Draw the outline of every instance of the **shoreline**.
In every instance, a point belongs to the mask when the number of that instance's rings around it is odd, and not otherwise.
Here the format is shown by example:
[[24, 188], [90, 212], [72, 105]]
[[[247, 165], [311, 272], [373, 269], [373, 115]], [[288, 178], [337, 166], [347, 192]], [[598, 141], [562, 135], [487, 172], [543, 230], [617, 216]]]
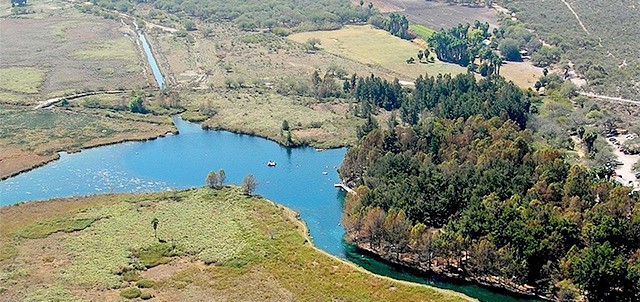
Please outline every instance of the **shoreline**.
[[379, 261], [406, 269], [423, 273], [430, 274], [452, 280], [468, 282], [490, 288], [491, 289], [504, 291], [511, 294], [520, 295], [524, 297], [535, 299], [540, 299], [546, 301], [554, 301], [553, 297], [547, 297], [533, 291], [517, 288], [518, 284], [511, 285], [503, 282], [487, 280], [492, 276], [484, 277], [464, 276], [460, 274], [446, 271], [444, 268], [440, 270], [426, 269], [421, 266], [417, 267], [412, 265], [410, 262], [396, 259], [389, 259], [379, 254], [374, 250], [367, 247], [365, 243], [349, 243], [358, 249], [370, 254]]
[[276, 206], [284, 209], [287, 213], [288, 218], [294, 223], [301, 226], [300, 231], [306, 239], [308, 246], [324, 255], [351, 267], [361, 272], [375, 276], [382, 279], [407, 285], [419, 287], [426, 287], [448, 295], [452, 295], [471, 301], [479, 301], [479, 300], [468, 296], [463, 293], [424, 284], [420, 283], [396, 279], [375, 273], [364, 268], [354, 263], [331, 254], [326, 251], [319, 248], [313, 243], [313, 239], [311, 238], [309, 230], [305, 222], [298, 215], [295, 211], [281, 204], [265, 198], [260, 198], [272, 203]]
[[5, 176], [0, 176], [0, 181], [2, 181], [15, 177], [19, 175], [33, 170], [39, 168], [59, 159], [61, 158], [60, 153], [65, 153], [70, 154], [79, 153], [85, 150], [106, 146], [130, 142], [139, 142], [152, 141], [157, 139], [166, 137], [169, 134], [175, 135], [180, 134], [174, 124], [174, 130], [158, 135], [140, 138], [123, 139], [109, 142], [100, 143], [92, 144], [75, 149], [65, 150], [57, 150], [53, 156], [49, 159], [34, 165], [29, 166], [14, 172], [12, 172]]
[[[15, 177], [19, 175], [41, 167], [59, 159], [62, 152], [69, 154], [79, 153], [83, 150], [130, 142], [141, 142], [150, 141], [165, 137], [169, 134], [178, 135], [179, 131], [174, 123], [172, 123], [174, 130], [158, 135], [139, 138], [124, 139], [101, 143], [91, 144], [78, 148], [66, 150], [56, 150], [54, 154], [49, 159], [27, 167], [11, 172], [6, 175], [0, 175], [0, 181], [2, 181]], [[307, 147], [326, 149], [336, 149], [349, 147], [349, 145], [347, 144], [323, 146], [317, 146], [313, 144], [298, 144], [291, 146], [284, 145], [282, 142], [270, 137], [238, 129], [234, 129], [221, 127], [210, 127], [206, 126], [201, 122], [195, 122], [183, 119], [180, 113], [174, 115], [168, 116], [169, 118], [176, 116], [185, 121], [190, 123], [199, 125], [203, 131], [225, 131], [236, 134], [245, 135], [249, 135], [265, 139], [274, 142], [283, 147], [288, 148], [302, 148]]]

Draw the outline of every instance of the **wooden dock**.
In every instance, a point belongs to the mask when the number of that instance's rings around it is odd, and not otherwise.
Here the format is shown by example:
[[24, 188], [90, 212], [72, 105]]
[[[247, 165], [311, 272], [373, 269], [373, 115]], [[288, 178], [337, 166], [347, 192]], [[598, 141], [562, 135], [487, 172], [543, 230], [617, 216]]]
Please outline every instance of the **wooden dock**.
[[345, 184], [343, 183], [338, 183], [334, 184], [334, 187], [339, 188], [349, 193], [356, 195], [357, 193], [352, 189]]

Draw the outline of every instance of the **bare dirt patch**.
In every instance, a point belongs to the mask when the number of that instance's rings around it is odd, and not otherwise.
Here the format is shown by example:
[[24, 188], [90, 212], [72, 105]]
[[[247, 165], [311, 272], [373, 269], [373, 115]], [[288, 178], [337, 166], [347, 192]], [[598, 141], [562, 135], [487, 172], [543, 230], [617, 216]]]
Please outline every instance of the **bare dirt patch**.
[[508, 80], [512, 81], [517, 85], [524, 88], [530, 88], [534, 87], [535, 82], [543, 75], [543, 68], [536, 67], [532, 63], [528, 61], [520, 62], [507, 62], [505, 61], [500, 69], [500, 74]]
[[[400, 12], [404, 10], [403, 8], [393, 4], [389, 1], [383, 0], [370, 0], [368, 1], [364, 1], [363, 7], [364, 6], [368, 6], [368, 3], [373, 3], [373, 8], [378, 10], [382, 13]], [[355, 5], [360, 5], [360, 0], [351, 0], [351, 2]]]

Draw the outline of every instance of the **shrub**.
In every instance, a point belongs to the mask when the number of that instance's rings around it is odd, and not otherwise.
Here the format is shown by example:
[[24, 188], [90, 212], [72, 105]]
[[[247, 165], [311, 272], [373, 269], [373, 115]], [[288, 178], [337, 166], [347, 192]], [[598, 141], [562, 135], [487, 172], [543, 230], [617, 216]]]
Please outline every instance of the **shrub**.
[[159, 243], [149, 247], [141, 250], [135, 253], [139, 260], [141, 265], [147, 268], [153, 267], [158, 265], [167, 263], [171, 261], [171, 258], [180, 254], [179, 248], [172, 244], [165, 244]]
[[127, 282], [136, 281], [140, 280], [141, 278], [137, 271], [133, 270], [129, 271], [127, 271], [122, 274], [122, 280]]
[[141, 294], [140, 298], [143, 300], [148, 300], [154, 297], [151, 293], [145, 292]]
[[129, 288], [124, 290], [123, 289], [120, 293], [120, 297], [121, 296], [128, 299], [134, 299], [141, 296], [142, 293], [140, 289], [136, 288]]
[[137, 282], [136, 285], [139, 288], [150, 288], [154, 286], [155, 284], [156, 283], [152, 280], [146, 279], [142, 279]]

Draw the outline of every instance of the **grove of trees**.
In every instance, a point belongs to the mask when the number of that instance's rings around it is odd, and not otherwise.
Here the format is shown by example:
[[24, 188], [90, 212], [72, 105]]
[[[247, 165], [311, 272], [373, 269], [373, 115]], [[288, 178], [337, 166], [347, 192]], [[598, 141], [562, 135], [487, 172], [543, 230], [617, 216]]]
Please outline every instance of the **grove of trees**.
[[[509, 287], [527, 286], [535, 292], [559, 299], [570, 299], [584, 295], [591, 301], [638, 301], [640, 295], [640, 196], [608, 179], [607, 174], [570, 161], [562, 151], [535, 141], [527, 123], [529, 119], [529, 95], [496, 75], [479, 80], [468, 74], [455, 76], [422, 77], [416, 80], [416, 89], [399, 88], [393, 83], [375, 77], [357, 78], [351, 90], [358, 102], [361, 114], [376, 108], [399, 108], [401, 114], [399, 122], [393, 114], [386, 126], [381, 126], [367, 113], [367, 123], [359, 130], [360, 143], [349, 150], [339, 171], [342, 179], [354, 187], [358, 194], [347, 196], [344, 207], [343, 224], [347, 230], [347, 240], [387, 258], [419, 268], [485, 280], [498, 280]], [[598, 134], [585, 131], [583, 140], [589, 141]]]

